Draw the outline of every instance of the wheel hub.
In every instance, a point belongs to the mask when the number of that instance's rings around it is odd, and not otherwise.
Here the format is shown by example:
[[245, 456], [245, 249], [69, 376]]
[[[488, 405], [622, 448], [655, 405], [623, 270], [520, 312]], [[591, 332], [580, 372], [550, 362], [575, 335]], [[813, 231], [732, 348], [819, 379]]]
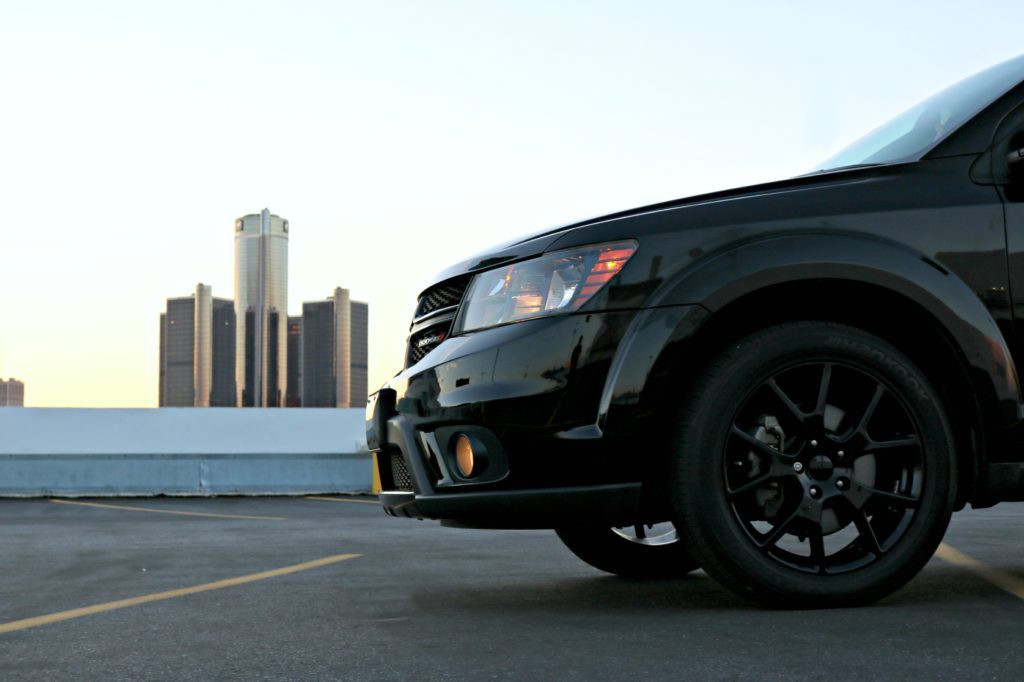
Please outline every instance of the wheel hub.
[[824, 455], [817, 455], [811, 459], [805, 469], [811, 477], [818, 481], [824, 481], [831, 478], [834, 470], [834, 464], [830, 458]]

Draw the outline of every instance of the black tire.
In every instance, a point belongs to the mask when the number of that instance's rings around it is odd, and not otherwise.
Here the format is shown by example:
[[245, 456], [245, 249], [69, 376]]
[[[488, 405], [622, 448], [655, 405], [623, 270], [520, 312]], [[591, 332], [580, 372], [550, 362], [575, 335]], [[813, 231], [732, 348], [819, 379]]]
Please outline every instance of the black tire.
[[[595, 568], [626, 578], [648, 579], [674, 578], [683, 576], [699, 567], [690, 555], [672, 524], [658, 524], [658, 528], [640, 525], [634, 529], [603, 527], [574, 527], [557, 529], [556, 533], [565, 545], [578, 557]], [[670, 526], [666, 530], [660, 526]]]
[[943, 405], [924, 374], [894, 346], [857, 328], [826, 322], [795, 322], [764, 329], [733, 344], [704, 369], [680, 415], [672, 445], [672, 501], [689, 550], [709, 575], [737, 594], [761, 604], [789, 608], [815, 608], [866, 604], [892, 593], [916, 575], [934, 553], [948, 525], [955, 500], [955, 451]]

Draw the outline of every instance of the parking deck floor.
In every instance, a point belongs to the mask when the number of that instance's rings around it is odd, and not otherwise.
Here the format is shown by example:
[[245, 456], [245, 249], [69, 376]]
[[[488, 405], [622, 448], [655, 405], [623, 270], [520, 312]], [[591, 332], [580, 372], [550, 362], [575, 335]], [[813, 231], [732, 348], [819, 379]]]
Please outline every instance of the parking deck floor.
[[575, 559], [550, 532], [449, 530], [432, 523], [386, 518], [374, 502], [364, 498], [163, 498], [108, 500], [0, 500], [0, 679], [244, 679], [248, 680], [645, 679], [1023, 679], [1024, 668], [1024, 504], [957, 514], [940, 553], [907, 588], [871, 607], [828, 611], [767, 611], [740, 602], [701, 573], [677, 581], [633, 582], [606, 576]]

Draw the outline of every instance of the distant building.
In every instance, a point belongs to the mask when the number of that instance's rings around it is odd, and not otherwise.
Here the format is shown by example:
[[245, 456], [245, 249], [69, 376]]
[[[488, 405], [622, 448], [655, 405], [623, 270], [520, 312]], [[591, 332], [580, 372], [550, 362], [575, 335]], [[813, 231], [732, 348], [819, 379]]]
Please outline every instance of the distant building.
[[167, 299], [166, 310], [160, 317], [159, 402], [160, 407], [230, 407], [236, 405], [235, 370], [235, 315], [233, 301], [213, 298], [211, 287], [199, 283], [194, 294], [189, 297]]
[[287, 386], [285, 407], [301, 407], [302, 377], [302, 316], [288, 316], [287, 352]]
[[368, 393], [368, 304], [364, 302], [351, 301], [351, 334], [350, 369], [350, 407], [365, 407]]
[[334, 406], [336, 402], [336, 393], [334, 363], [334, 302], [332, 298], [325, 301], [303, 303], [302, 326], [302, 367], [301, 406], [306, 407], [321, 407]]
[[368, 345], [367, 340], [368, 304], [361, 302], [351, 302], [348, 289], [336, 288], [332, 297], [324, 301], [304, 303], [302, 321], [302, 393], [301, 403], [303, 407], [361, 407], [365, 404], [367, 392], [367, 371]]
[[236, 403], [241, 406], [274, 407], [284, 404], [287, 393], [288, 367], [287, 281], [288, 271], [288, 221], [264, 209], [261, 213], [247, 215], [237, 219], [235, 225], [235, 273], [236, 359], [235, 379], [238, 398]]
[[18, 380], [12, 378], [7, 380], [0, 379], [0, 407], [24, 407], [24, 383]]

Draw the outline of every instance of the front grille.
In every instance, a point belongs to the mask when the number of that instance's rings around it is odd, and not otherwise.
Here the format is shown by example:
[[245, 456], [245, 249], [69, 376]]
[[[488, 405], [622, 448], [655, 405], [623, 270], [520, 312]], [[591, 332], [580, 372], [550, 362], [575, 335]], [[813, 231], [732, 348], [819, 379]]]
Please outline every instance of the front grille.
[[451, 320], [446, 320], [443, 324], [429, 328], [410, 337], [408, 353], [408, 364], [411, 365], [416, 363], [432, 350], [440, 344], [447, 335], [452, 322]]
[[469, 281], [464, 278], [440, 284], [426, 291], [419, 299], [414, 318], [418, 319], [435, 311], [459, 304]]
[[[457, 310], [470, 280], [468, 275], [436, 285], [429, 289], [419, 298], [413, 322], [414, 329], [418, 321], [430, 326], [416, 330], [410, 337], [408, 343], [406, 366], [410, 366], [418, 362], [444, 340], [450, 332]], [[422, 319], [436, 313], [436, 318]], [[450, 309], [449, 313], [441, 312], [446, 309]]]
[[405, 460], [401, 453], [392, 451], [390, 459], [393, 490], [409, 491], [413, 490], [412, 480]]

